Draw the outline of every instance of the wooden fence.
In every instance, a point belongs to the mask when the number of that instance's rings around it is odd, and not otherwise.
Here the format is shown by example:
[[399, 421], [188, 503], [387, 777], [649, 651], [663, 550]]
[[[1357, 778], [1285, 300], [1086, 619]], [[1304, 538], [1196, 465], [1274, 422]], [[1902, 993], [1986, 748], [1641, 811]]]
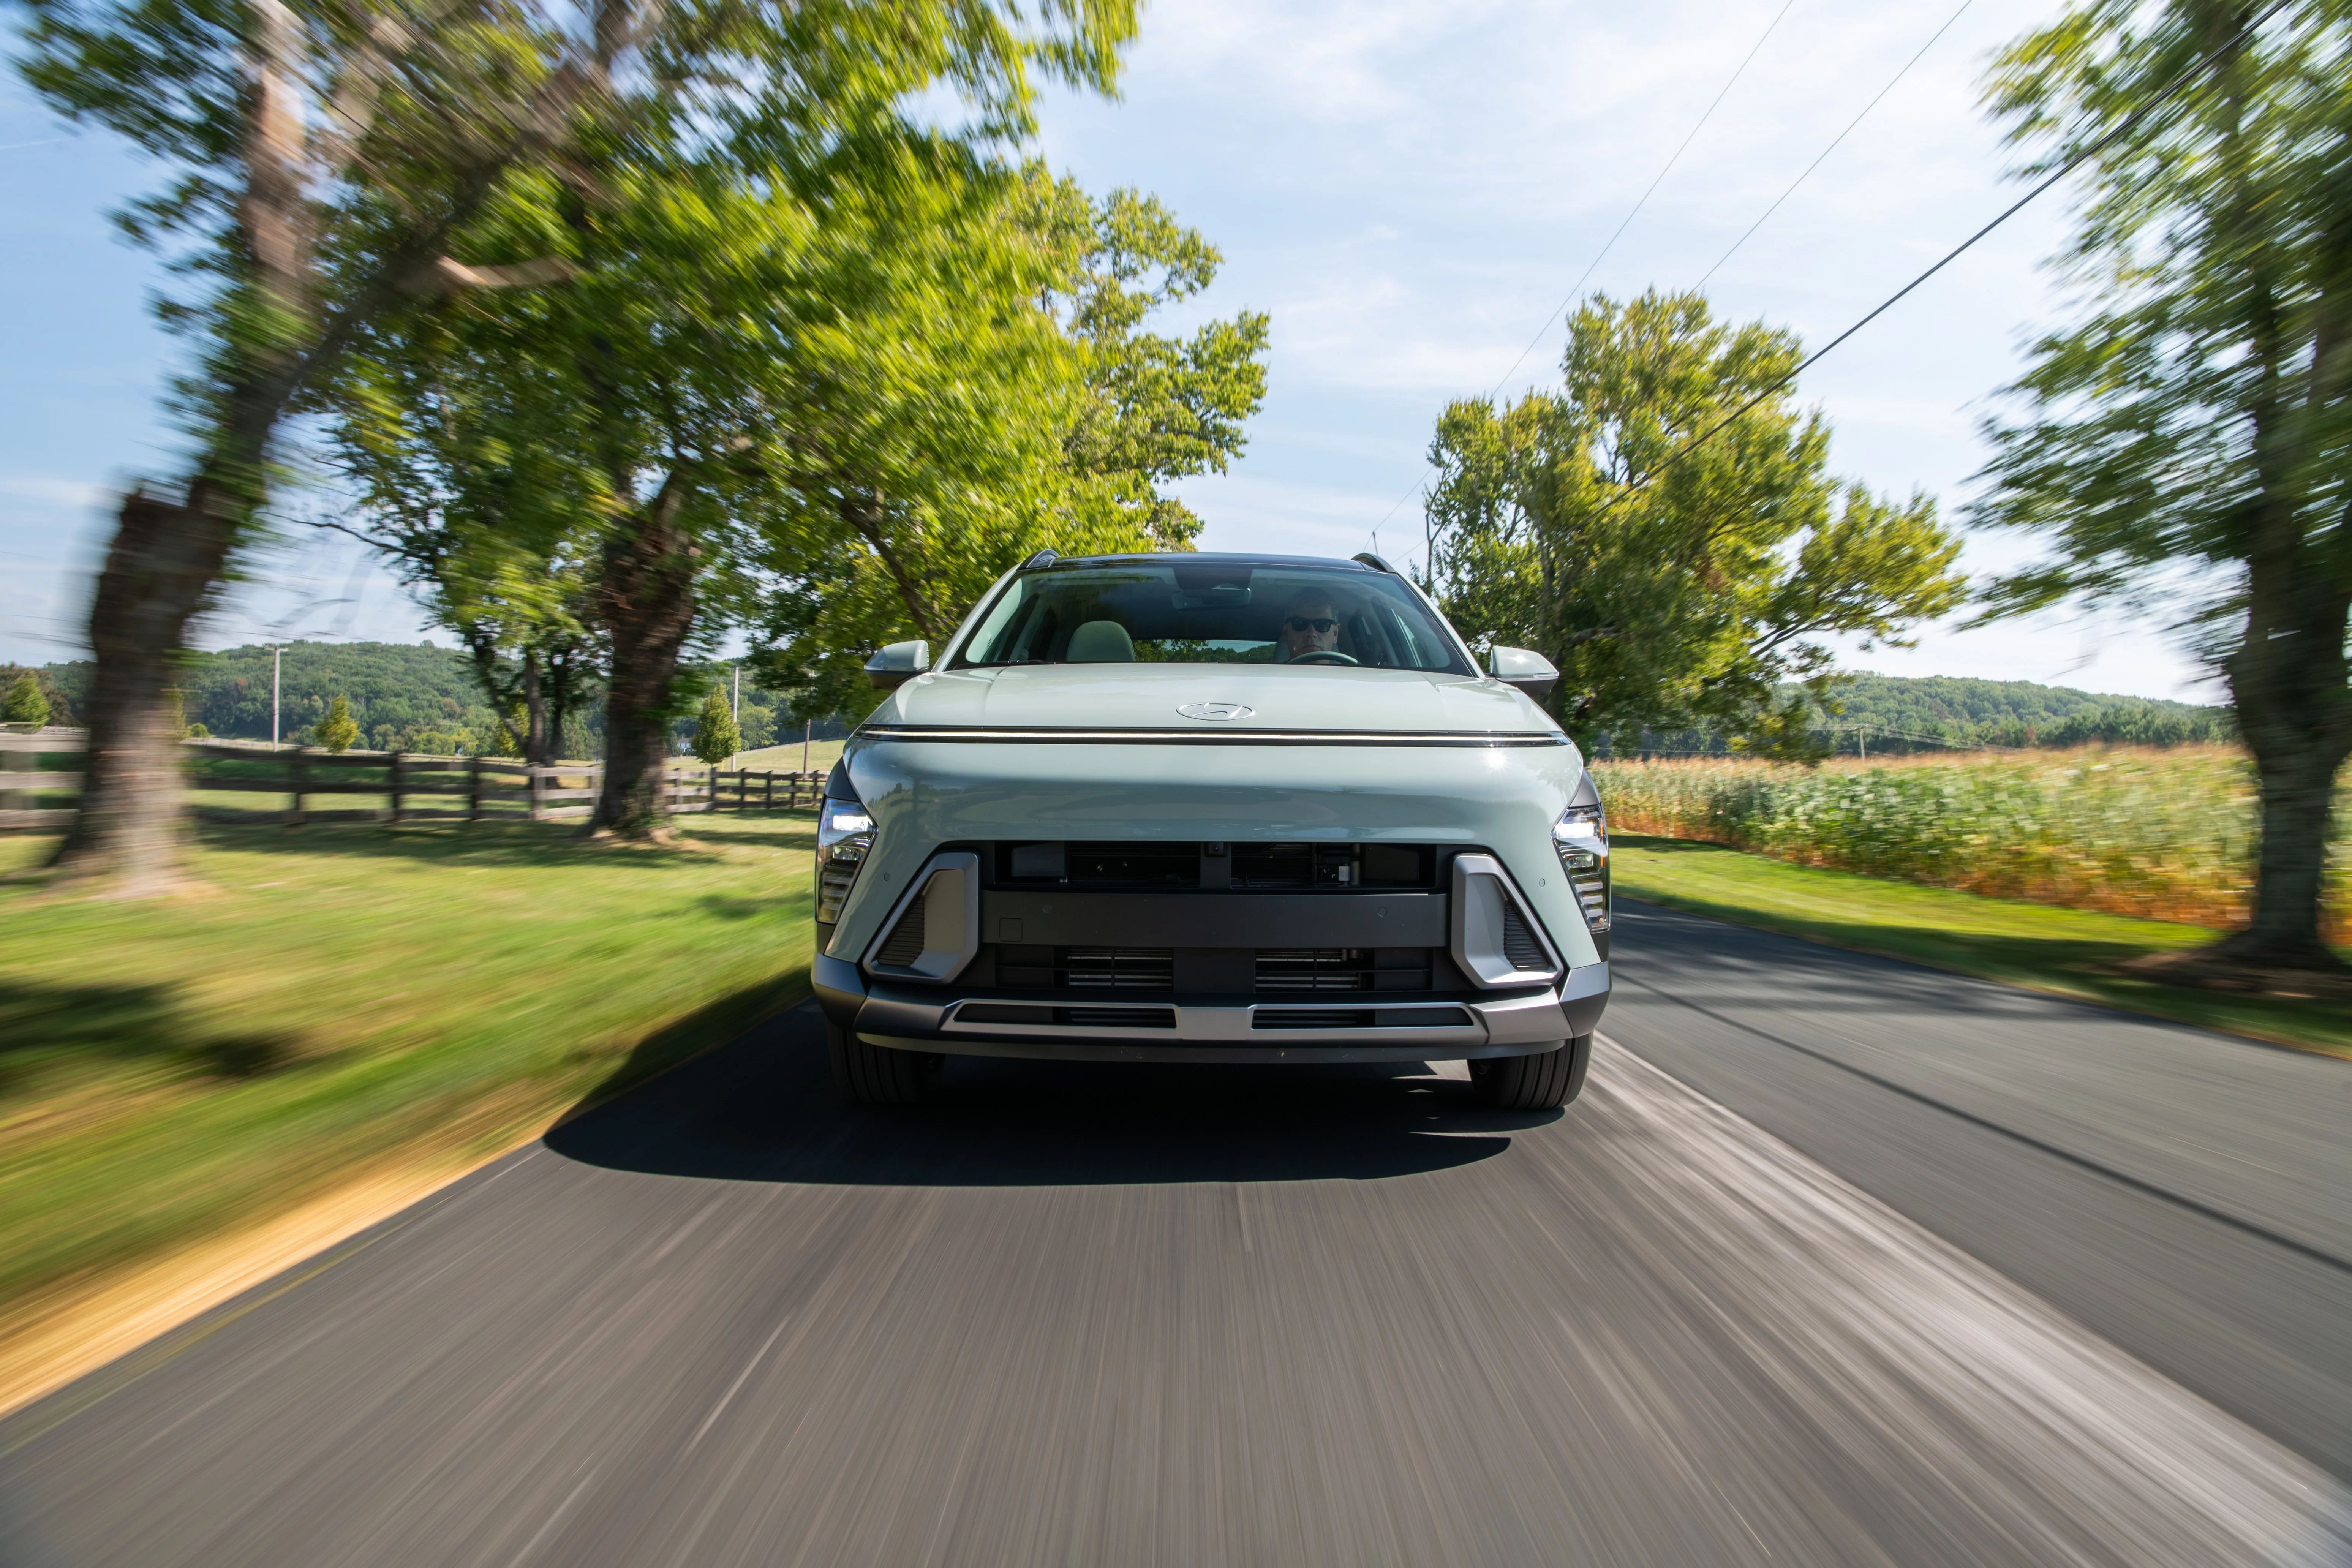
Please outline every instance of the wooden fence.
[[[603, 765], [585, 762], [537, 766], [498, 759], [360, 751], [332, 752], [210, 741], [184, 742], [188, 761], [186, 785], [200, 821], [321, 823], [580, 819], [589, 815], [602, 785]], [[0, 831], [51, 829], [70, 824], [74, 812], [68, 801], [81, 786], [82, 731], [0, 731]], [[814, 808], [822, 792], [825, 773], [674, 767], [666, 773], [663, 805], [670, 813]], [[271, 794], [287, 799], [282, 807], [242, 806], [205, 797]], [[370, 796], [380, 805], [318, 806], [314, 801]]]

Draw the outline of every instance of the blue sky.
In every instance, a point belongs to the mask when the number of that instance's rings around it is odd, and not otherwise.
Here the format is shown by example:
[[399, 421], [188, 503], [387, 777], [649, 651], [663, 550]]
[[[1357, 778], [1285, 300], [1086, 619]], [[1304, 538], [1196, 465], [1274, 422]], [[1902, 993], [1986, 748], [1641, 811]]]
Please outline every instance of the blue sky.
[[[1381, 0], [1161, 0], [1149, 7], [1119, 102], [1050, 98], [1042, 151], [1095, 190], [1130, 184], [1157, 193], [1223, 250], [1226, 268], [1202, 310], [1265, 309], [1274, 318], [1269, 399], [1234, 471], [1181, 487], [1208, 526], [1202, 545], [1348, 554], [1379, 542], [1391, 558], [1418, 555], [1428, 431], [1447, 399], [1517, 390], [1557, 375], [1560, 327], [1538, 332], [1752, 47], [1753, 59], [1585, 286], [1620, 295], [1693, 285], [1953, 13], [1959, 1], [1722, 0], [1613, 7], [1587, 0], [1389, 4]], [[156, 410], [174, 352], [142, 310], [152, 265], [116, 239], [101, 215], [144, 174], [103, 135], [67, 133], [12, 82], [0, 98], [0, 658], [71, 658], [111, 488], [138, 471], [169, 472], [170, 429]], [[1976, 86], [1990, 51], [2053, 13], [2050, 4], [1972, 0], [1916, 66], [1707, 283], [1718, 310], [1825, 341], [2015, 197], [1997, 134], [1977, 108]], [[1984, 453], [1974, 428], [1990, 394], [2016, 373], [2021, 332], [2059, 309], [2041, 268], [2065, 216], [2053, 192], [1810, 373], [1799, 391], [1832, 417], [1836, 469], [1889, 491], [1927, 490], [1956, 516]], [[2050, 681], [2099, 690], [2210, 699], [2202, 672], [2159, 628], [2107, 612], [1966, 631], [1928, 626], [1915, 651], [1845, 649], [1851, 668]], [[423, 624], [389, 576], [344, 542], [266, 551], [204, 632], [208, 647], [251, 640], [270, 626], [414, 639]], [[1980, 535], [1964, 559], [1978, 573], [2025, 559], [2028, 541]]]

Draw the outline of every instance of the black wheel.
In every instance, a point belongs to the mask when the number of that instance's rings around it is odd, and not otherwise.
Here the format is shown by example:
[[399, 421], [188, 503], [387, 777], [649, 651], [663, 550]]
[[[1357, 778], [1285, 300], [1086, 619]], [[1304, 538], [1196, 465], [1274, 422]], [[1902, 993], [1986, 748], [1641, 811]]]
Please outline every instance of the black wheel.
[[828, 1053], [835, 1085], [855, 1102], [877, 1105], [906, 1105], [919, 1102], [943, 1068], [946, 1058], [940, 1054], [908, 1051], [869, 1045], [830, 1021], [825, 1026]]
[[1574, 1100], [1583, 1086], [1590, 1057], [1590, 1035], [1564, 1041], [1559, 1047], [1536, 1055], [1475, 1059], [1470, 1064], [1473, 1085], [1482, 1102], [1501, 1110], [1530, 1110], [1559, 1108]]

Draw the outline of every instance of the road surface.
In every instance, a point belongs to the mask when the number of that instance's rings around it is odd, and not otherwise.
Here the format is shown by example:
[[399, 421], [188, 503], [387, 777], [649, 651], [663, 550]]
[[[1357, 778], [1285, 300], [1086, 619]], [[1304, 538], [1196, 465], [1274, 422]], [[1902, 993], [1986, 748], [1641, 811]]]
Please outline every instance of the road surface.
[[1622, 983], [1584, 1099], [1563, 1114], [1503, 1116], [1476, 1108], [1458, 1068], [1149, 1068], [959, 1061], [942, 1103], [903, 1113], [849, 1110], [825, 1087], [814, 1015], [804, 1009], [621, 1100], [0, 1426], [0, 1564], [684, 1564], [2352, 1563], [2352, 1233], [2344, 1066], [1628, 905], [1616, 965]]

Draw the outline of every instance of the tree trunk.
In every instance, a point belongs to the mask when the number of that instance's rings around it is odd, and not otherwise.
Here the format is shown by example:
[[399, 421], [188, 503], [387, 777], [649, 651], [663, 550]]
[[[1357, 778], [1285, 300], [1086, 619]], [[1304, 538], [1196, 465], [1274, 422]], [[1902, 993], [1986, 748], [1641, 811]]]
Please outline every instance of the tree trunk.
[[676, 521], [683, 492], [677, 474], [654, 500], [624, 521], [606, 550], [597, 604], [611, 643], [606, 711], [605, 764], [601, 790], [589, 830], [634, 838], [652, 837], [661, 827], [671, 693], [681, 651], [694, 626], [698, 558], [689, 538]]
[[2350, 604], [2314, 572], [2267, 571], [2259, 560], [2254, 569], [2245, 642], [2226, 665], [2242, 735], [2256, 765], [2261, 802], [2261, 836], [2251, 925], [2210, 950], [2210, 955], [2252, 968], [2340, 971], [2345, 967], [2326, 944], [2322, 931], [2335, 779], [2352, 749], [2352, 689], [2347, 689], [2345, 642]]
[[548, 727], [548, 708], [541, 684], [539, 652], [528, 647], [522, 650], [521, 689], [526, 710], [527, 733], [524, 737], [524, 760], [533, 766], [545, 765], [552, 761]]
[[182, 879], [184, 837], [181, 801], [181, 760], [169, 687], [173, 655], [184, 646], [184, 631], [226, 564], [242, 508], [211, 484], [200, 479], [183, 506], [134, 491], [121, 503], [116, 537], [98, 581], [90, 615], [90, 640], [97, 668], [86, 704], [88, 735], [83, 789], [76, 820], [50, 862], [73, 877], [105, 877], [133, 896], [165, 890]]

